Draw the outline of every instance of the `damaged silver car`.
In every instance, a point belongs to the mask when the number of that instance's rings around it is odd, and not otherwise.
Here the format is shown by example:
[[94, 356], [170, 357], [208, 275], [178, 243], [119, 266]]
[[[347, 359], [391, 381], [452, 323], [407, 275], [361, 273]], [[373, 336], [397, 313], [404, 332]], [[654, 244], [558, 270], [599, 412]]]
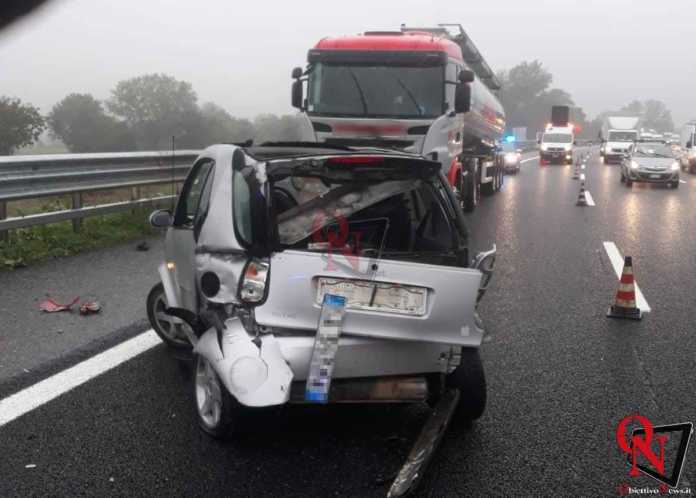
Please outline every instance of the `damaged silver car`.
[[468, 235], [461, 212], [438, 163], [411, 154], [373, 149], [330, 148], [325, 144], [298, 143], [243, 147], [222, 144], [207, 148], [195, 162], [183, 186], [175, 211], [156, 211], [150, 216], [153, 226], [166, 227], [165, 260], [158, 269], [162, 280], [148, 295], [148, 315], [156, 332], [172, 347], [191, 348], [195, 356], [195, 402], [201, 427], [214, 437], [241, 430], [244, 413], [258, 408], [293, 403], [391, 402], [434, 402], [447, 391], [459, 391], [456, 417], [475, 420], [485, 411], [486, 385], [479, 353], [483, 330], [475, 308], [491, 277], [496, 249], [470, 260]]

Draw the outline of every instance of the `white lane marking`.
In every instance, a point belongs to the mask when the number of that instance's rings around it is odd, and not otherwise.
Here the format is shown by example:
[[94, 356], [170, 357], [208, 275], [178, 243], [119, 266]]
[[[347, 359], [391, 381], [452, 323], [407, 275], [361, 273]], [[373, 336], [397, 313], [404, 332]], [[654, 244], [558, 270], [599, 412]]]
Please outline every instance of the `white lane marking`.
[[522, 163], [534, 160], [538, 160], [539, 158], [539, 156], [535, 156], [535, 157], [528, 158], [520, 161]]
[[77, 364], [8, 397], [0, 400], [0, 427], [50, 401], [138, 355], [163, 342], [152, 329], [151, 329], [139, 335]]
[[581, 170], [582, 168], [584, 170], [586, 167], [587, 166], [583, 163], [581, 166]]
[[688, 183], [684, 180], [681, 180], [680, 178], [679, 182], [684, 184]]
[[[624, 259], [614, 242], [607, 241], [603, 243], [606, 252], [611, 262], [618, 279], [620, 280], [624, 264]], [[637, 283], [636, 281], [635, 283], [636, 305], [642, 312], [647, 313], [651, 312], [651, 309]]]
[[584, 173], [583, 172], [580, 176], [580, 180], [582, 181], [586, 180], [584, 179], [586, 178]]
[[593, 198], [590, 192], [586, 190], [585, 192], [585, 196], [586, 200], [588, 206], [595, 206], [595, 203]]

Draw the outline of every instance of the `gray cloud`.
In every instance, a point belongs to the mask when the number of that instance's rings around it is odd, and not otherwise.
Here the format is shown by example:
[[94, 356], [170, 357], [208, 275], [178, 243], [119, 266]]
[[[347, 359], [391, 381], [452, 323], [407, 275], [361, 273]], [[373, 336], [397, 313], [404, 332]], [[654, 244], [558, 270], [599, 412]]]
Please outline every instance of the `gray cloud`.
[[54, 0], [53, 4], [0, 34], [0, 94], [11, 94], [47, 109], [70, 92], [89, 92], [104, 99], [118, 80], [149, 72], [164, 72], [192, 82], [202, 101], [214, 101], [241, 117], [264, 112], [289, 113], [290, 68], [303, 64], [307, 49], [324, 36], [356, 33], [370, 29], [397, 29], [402, 21], [410, 25], [461, 22], [494, 69], [509, 67], [524, 59], [540, 59], [555, 76], [554, 84], [569, 91], [590, 116], [609, 108], [617, 108], [633, 99], [657, 98], [666, 102], [678, 123], [696, 117], [696, 62], [693, 36], [696, 2], [685, 0], [606, 0], [464, 1], [460, 2], [397, 0], [307, 1], [303, 2], [210, 0], [188, 1], [160, 0]]

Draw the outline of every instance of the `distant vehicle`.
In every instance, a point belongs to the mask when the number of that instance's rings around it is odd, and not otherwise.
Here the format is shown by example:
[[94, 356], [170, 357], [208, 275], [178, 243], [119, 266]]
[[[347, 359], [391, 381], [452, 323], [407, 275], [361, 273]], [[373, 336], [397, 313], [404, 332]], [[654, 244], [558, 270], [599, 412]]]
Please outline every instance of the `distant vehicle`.
[[572, 126], [560, 127], [549, 126], [545, 131], [541, 137], [540, 144], [540, 164], [572, 164], [573, 156], [574, 136]]
[[426, 156], [438, 161], [466, 211], [474, 210], [481, 194], [492, 194], [500, 189], [503, 179], [502, 157], [498, 145], [502, 137], [505, 125], [504, 110], [496, 94], [500, 87], [499, 81], [461, 25], [442, 24], [431, 28], [408, 28], [402, 25], [399, 31], [366, 32], [360, 35], [322, 38], [307, 54], [307, 67], [293, 69], [292, 105], [302, 111], [311, 124], [316, 141], [337, 145], [355, 145], [396, 148]]
[[696, 120], [687, 123], [682, 127], [679, 140], [679, 145], [681, 150], [680, 161], [682, 170], [693, 174], [696, 173]]
[[505, 142], [502, 146], [504, 161], [504, 169], [506, 173], [513, 173], [515, 174], [519, 172], [521, 167], [521, 157], [522, 159], [521, 149], [518, 149], [515, 142]]
[[642, 142], [634, 144], [629, 153], [625, 155], [621, 164], [621, 176], [620, 181], [630, 187], [633, 182], [662, 183], [674, 188], [679, 188], [679, 164], [673, 154], [671, 147], [665, 144], [657, 142]]
[[601, 131], [602, 144], [600, 147], [600, 154], [604, 159], [605, 164], [621, 162], [623, 155], [628, 152], [631, 145], [637, 141], [639, 137], [638, 126], [641, 117], [633, 116], [609, 116], [604, 119]]

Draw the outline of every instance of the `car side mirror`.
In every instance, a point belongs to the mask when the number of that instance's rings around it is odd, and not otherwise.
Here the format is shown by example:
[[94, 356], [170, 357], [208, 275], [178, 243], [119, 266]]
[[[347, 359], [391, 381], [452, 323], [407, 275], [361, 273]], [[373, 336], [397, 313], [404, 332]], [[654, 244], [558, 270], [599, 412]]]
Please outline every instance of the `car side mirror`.
[[456, 113], [464, 113], [469, 112], [471, 104], [471, 87], [465, 83], [461, 83], [456, 87], [455, 94], [455, 98], [454, 109]]
[[470, 70], [466, 69], [461, 71], [460, 72], [458, 78], [460, 83], [470, 83], [474, 81], [475, 77], [474, 72]]
[[162, 209], [152, 212], [149, 218], [149, 222], [153, 227], [158, 228], [167, 228], [171, 226], [173, 222], [173, 217], [171, 211]]
[[478, 290], [477, 303], [478, 303], [485, 293], [492, 277], [496, 258], [497, 249], [495, 243], [492, 248], [488, 251], [478, 253], [472, 264], [472, 268], [479, 270], [482, 274], [481, 282]]
[[303, 108], [303, 94], [302, 81], [298, 79], [292, 82], [291, 93], [291, 105], [295, 108], [302, 110]]

